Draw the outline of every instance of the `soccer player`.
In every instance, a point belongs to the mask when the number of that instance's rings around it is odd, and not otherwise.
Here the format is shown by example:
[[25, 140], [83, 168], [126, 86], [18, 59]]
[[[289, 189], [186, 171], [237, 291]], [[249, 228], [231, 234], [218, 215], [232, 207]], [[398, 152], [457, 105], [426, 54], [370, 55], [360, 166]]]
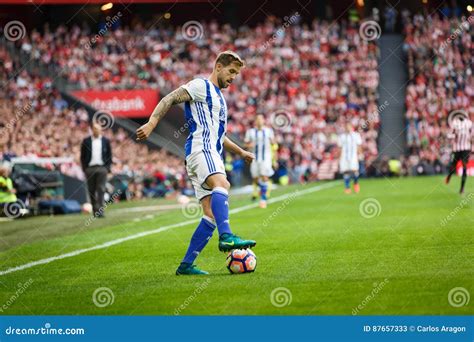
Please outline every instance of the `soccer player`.
[[257, 184], [260, 189], [260, 201], [259, 205], [262, 209], [267, 207], [267, 193], [269, 186], [269, 179], [274, 173], [272, 166], [272, 145], [275, 144], [274, 131], [270, 128], [265, 126], [265, 120], [263, 115], [259, 114], [255, 120], [254, 128], [249, 129], [246, 133], [245, 140], [247, 148], [252, 149], [255, 156], [255, 158], [250, 167], [251, 176], [253, 180], [254, 188]]
[[163, 98], [156, 107], [150, 117], [148, 122], [137, 130], [137, 140], [145, 140], [172, 106], [184, 102], [186, 121], [189, 126], [190, 133], [185, 144], [186, 164], [187, 172], [195, 190], [196, 196], [200, 202], [204, 214], [191, 239], [189, 247], [181, 263], [176, 271], [176, 275], [199, 275], [208, 273], [198, 268], [193, 262], [206, 245], [216, 227], [219, 233], [219, 250], [224, 252], [234, 249], [241, 249], [256, 246], [255, 240], [244, 240], [232, 233], [229, 223], [228, 192], [231, 184], [227, 181], [222, 155], [224, 147], [227, 151], [240, 155], [248, 164], [256, 157], [250, 152], [244, 150], [226, 137], [227, 117], [227, 104], [220, 90], [227, 88], [237, 76], [244, 65], [244, 61], [235, 53], [231, 51], [225, 51], [218, 55], [212, 72], [208, 79], [196, 78], [175, 90]]
[[338, 144], [341, 150], [340, 161], [339, 165], [341, 174], [343, 174], [345, 189], [345, 194], [351, 194], [350, 181], [352, 177], [353, 180], [354, 191], [358, 194], [360, 190], [359, 179], [359, 159], [358, 157], [361, 152], [362, 139], [359, 133], [355, 132], [351, 124], [347, 123], [345, 126], [345, 131], [338, 137]]
[[467, 165], [470, 155], [472, 147], [472, 121], [467, 117], [460, 116], [460, 117], [455, 118], [452, 124], [452, 129], [448, 137], [452, 139], [453, 145], [453, 150], [448, 175], [445, 180], [446, 184], [449, 184], [451, 176], [455, 173], [458, 162], [461, 161], [462, 163], [463, 170], [461, 182], [460, 194], [463, 195], [467, 176]]

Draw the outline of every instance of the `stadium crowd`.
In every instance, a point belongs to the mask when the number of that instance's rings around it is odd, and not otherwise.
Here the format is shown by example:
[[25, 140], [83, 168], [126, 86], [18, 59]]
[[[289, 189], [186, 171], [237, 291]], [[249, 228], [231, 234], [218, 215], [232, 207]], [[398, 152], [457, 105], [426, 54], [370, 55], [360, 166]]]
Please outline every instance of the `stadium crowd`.
[[[308, 180], [321, 178], [322, 164], [327, 163], [337, 165], [336, 147], [338, 134], [346, 121], [351, 121], [361, 132], [364, 140], [363, 151], [366, 169], [377, 157], [377, 139], [379, 123], [377, 103], [377, 89], [379, 78], [377, 67], [378, 46], [374, 43], [365, 41], [360, 37], [357, 26], [346, 22], [332, 23], [316, 20], [310, 26], [300, 23], [299, 13], [283, 20], [272, 17], [253, 28], [245, 27], [235, 29], [228, 25], [220, 25], [214, 22], [204, 23], [190, 32], [177, 27], [157, 26], [149, 31], [141, 23], [131, 28], [118, 28], [101, 35], [91, 43], [91, 32], [84, 28], [60, 26], [54, 30], [45, 27], [42, 33], [35, 31], [21, 42], [21, 50], [45, 64], [55, 65], [74, 87], [84, 89], [158, 88], [165, 93], [197, 76], [207, 76], [212, 69], [214, 59], [218, 52], [227, 49], [235, 50], [246, 60], [247, 66], [225, 94], [229, 111], [229, 131], [242, 138], [258, 112], [265, 114], [276, 130], [279, 145], [278, 160], [282, 170], [287, 170], [292, 181]], [[275, 112], [284, 113], [283, 124], [273, 122]], [[329, 178], [338, 170], [333, 168]]]
[[[46, 26], [42, 32], [34, 31], [20, 42], [21, 51], [42, 63], [55, 66], [75, 89], [118, 89], [157, 88], [166, 93], [196, 76], [206, 76], [212, 70], [214, 55], [225, 49], [236, 50], [246, 61], [246, 67], [225, 94], [229, 111], [229, 131], [242, 139], [257, 113], [265, 114], [277, 133], [279, 175], [287, 175], [292, 182], [334, 177], [337, 156], [337, 137], [346, 121], [350, 121], [361, 132], [363, 139], [362, 169], [371, 175], [385, 174], [389, 160], [377, 160], [377, 140], [380, 121], [377, 104], [378, 71], [377, 66], [378, 46], [362, 39], [356, 25], [344, 21], [333, 23], [317, 20], [310, 25], [300, 23], [299, 13], [283, 20], [272, 17], [253, 28], [243, 27], [237, 29], [214, 22], [203, 23], [190, 33], [180, 27], [158, 26], [148, 31], [142, 23], [130, 28], [117, 26], [91, 40], [93, 33], [86, 27], [60, 26], [53, 30]], [[400, 160], [404, 174], [421, 165], [423, 173], [442, 172], [449, 161], [450, 145], [447, 135], [449, 128], [446, 121], [448, 113], [455, 109], [464, 109], [473, 113], [474, 81], [472, 74], [471, 34], [472, 18], [444, 18], [416, 15], [404, 18], [405, 38], [409, 78], [406, 95], [407, 141], [410, 152], [409, 156]], [[3, 153], [18, 155], [60, 156], [71, 150], [75, 160], [71, 165], [63, 165], [64, 171], [79, 178], [84, 177], [77, 163], [79, 142], [87, 124], [87, 112], [70, 108], [48, 80], [32, 76], [23, 71], [7, 84], [8, 100], [3, 102], [3, 109], [10, 106], [25, 118], [6, 128], [11, 137], [2, 133], [2, 139], [9, 142], [10, 150]], [[113, 173], [143, 177], [160, 172], [180, 181], [183, 177], [182, 162], [163, 151], [154, 151], [151, 158], [140, 157], [148, 153], [135, 153], [137, 149], [147, 147], [128, 142], [128, 134], [121, 129], [109, 133], [113, 144], [121, 146], [114, 157]], [[5, 51], [1, 51], [5, 58], [3, 75], [12, 75], [14, 68]], [[73, 133], [65, 138], [57, 129], [65, 121]], [[45, 114], [33, 116], [23, 108], [33, 105], [35, 110]], [[37, 141], [33, 144], [21, 138], [32, 135]], [[139, 185], [133, 193], [144, 193]], [[25, 94], [25, 97], [13, 97], [12, 93]], [[27, 120], [32, 125], [19, 125]], [[331, 171], [324, 176], [323, 169]]]
[[407, 54], [409, 81], [406, 93], [407, 142], [410, 152], [409, 156], [405, 161], [407, 168], [418, 167], [419, 173], [443, 173], [449, 162], [452, 142], [448, 139], [449, 127], [447, 122], [448, 114], [455, 110], [463, 110], [470, 114], [472, 120], [474, 116], [474, 81], [473, 72], [474, 58], [472, 53], [474, 16], [467, 17], [451, 17], [434, 15], [429, 17], [416, 15], [411, 19], [407, 18], [405, 24], [405, 41], [404, 48]]
[[[84, 179], [84, 173], [79, 163], [81, 140], [88, 135], [89, 125], [89, 116], [85, 109], [75, 109], [66, 102], [54, 87], [50, 78], [37, 76], [21, 69], [5, 48], [0, 47], [0, 102], [0, 144], [2, 148], [0, 161], [10, 161], [14, 157], [73, 157], [71, 162], [58, 164], [58, 169], [65, 174], [80, 179]], [[108, 129], [104, 134], [110, 139], [113, 147], [113, 157], [112, 174], [124, 176], [130, 196], [139, 198], [160, 188], [163, 194], [185, 183], [183, 161], [163, 150], [149, 149], [146, 145], [135, 143], [122, 128], [113, 131]], [[57, 168], [51, 162], [42, 165], [49, 169]]]
[[[246, 61], [246, 67], [226, 93], [229, 116], [229, 131], [242, 139], [257, 113], [263, 113], [275, 130], [279, 147], [276, 160], [278, 176], [288, 176], [291, 182], [330, 178], [337, 172], [337, 138], [345, 122], [351, 122], [361, 133], [363, 140], [362, 170], [371, 175], [391, 175], [390, 166], [395, 160], [378, 159], [377, 140], [380, 122], [377, 104], [377, 90], [379, 79], [377, 68], [378, 46], [361, 38], [357, 25], [343, 21], [332, 23], [316, 20], [311, 25], [301, 24], [299, 13], [283, 19], [271, 18], [253, 28], [205, 23], [189, 32], [179, 27], [157, 26], [148, 31], [142, 23], [129, 28], [115, 25], [113, 29], [94, 36], [88, 27], [60, 26], [53, 30], [46, 25], [42, 32], [34, 31], [19, 42], [20, 51], [44, 65], [51, 65], [68, 80], [71, 89], [120, 89], [155, 88], [165, 93], [198, 76], [207, 76], [212, 70], [214, 57], [219, 51], [230, 49], [239, 53]], [[471, 52], [473, 18], [444, 18], [416, 15], [403, 17], [409, 81], [406, 94], [407, 142], [411, 154], [398, 161], [402, 174], [443, 172], [449, 161], [450, 145], [447, 135], [449, 129], [446, 119], [449, 112], [462, 108], [473, 114], [474, 83]], [[16, 75], [15, 63], [5, 49], [0, 49], [2, 86], [0, 118], [4, 124], [1, 135], [3, 159], [19, 156], [73, 156], [73, 163], [60, 165], [63, 172], [80, 179], [85, 178], [78, 162], [80, 142], [88, 130], [88, 113], [83, 109], [72, 109], [53, 86], [51, 79], [30, 74], [25, 69]], [[121, 128], [107, 132], [114, 148], [113, 174], [127, 176], [130, 193], [137, 197], [167, 193], [167, 189], [186, 187], [182, 161], [162, 150], [149, 150], [147, 146], [134, 143]], [[68, 134], [62, 134], [68, 126]]]

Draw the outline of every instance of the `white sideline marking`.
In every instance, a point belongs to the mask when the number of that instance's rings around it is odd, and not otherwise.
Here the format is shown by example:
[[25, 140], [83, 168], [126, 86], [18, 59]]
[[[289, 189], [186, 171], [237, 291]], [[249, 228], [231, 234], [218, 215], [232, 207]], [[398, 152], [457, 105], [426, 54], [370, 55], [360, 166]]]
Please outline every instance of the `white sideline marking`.
[[169, 204], [165, 205], [158, 205], [144, 206], [128, 208], [122, 208], [112, 209], [111, 211], [115, 213], [116, 212], [124, 213], [125, 212], [146, 212], [150, 211], [154, 212], [159, 211], [166, 211], [174, 209], [179, 209], [183, 206], [179, 204]]
[[[38, 260], [4, 270], [0, 272], [0, 276], [30, 268], [38, 265], [47, 264], [54, 261], [76, 256], [88, 252], [106, 248], [128, 241], [165, 231], [171, 229], [180, 227], [199, 222], [201, 218], [198, 218], [171, 225], [161, 227], [156, 229], [135, 234], [113, 240], [91, 247], [77, 250], [56, 256]], [[268, 200], [269, 203], [274, 203], [282, 201], [290, 197], [298, 197], [310, 193], [326, 189], [332, 187], [339, 182], [331, 182], [322, 185], [318, 185], [304, 190], [299, 190], [275, 197]], [[258, 207], [258, 203], [254, 203], [230, 210], [229, 213], [232, 214]]]

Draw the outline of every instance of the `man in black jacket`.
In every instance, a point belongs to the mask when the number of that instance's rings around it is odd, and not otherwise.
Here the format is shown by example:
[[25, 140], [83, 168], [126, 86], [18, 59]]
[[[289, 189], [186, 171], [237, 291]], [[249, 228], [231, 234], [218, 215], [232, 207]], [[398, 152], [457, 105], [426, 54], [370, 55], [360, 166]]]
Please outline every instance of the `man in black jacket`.
[[106, 138], [102, 136], [102, 127], [99, 122], [93, 121], [91, 123], [92, 135], [84, 139], [81, 146], [81, 164], [86, 176], [89, 195], [93, 208], [94, 213], [96, 217], [104, 217], [104, 197], [107, 175], [110, 171], [112, 160], [112, 155], [110, 141]]

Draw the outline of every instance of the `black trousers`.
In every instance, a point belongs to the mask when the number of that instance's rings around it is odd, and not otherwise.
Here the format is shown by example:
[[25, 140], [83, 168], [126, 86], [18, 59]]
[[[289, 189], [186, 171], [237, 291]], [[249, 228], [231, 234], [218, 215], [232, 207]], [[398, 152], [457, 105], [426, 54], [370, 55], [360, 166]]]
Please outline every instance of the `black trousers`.
[[469, 160], [470, 155], [471, 151], [466, 150], [464, 151], [460, 151], [454, 152], [452, 153], [451, 162], [449, 168], [449, 174], [452, 175], [456, 170], [456, 166], [459, 161], [461, 161], [463, 165], [463, 171], [465, 171], [467, 163]]
[[85, 173], [87, 178], [87, 182], [88, 190], [90, 198], [94, 213], [98, 212], [100, 208], [104, 207], [104, 196], [106, 188], [107, 175], [108, 171], [106, 167], [102, 166], [91, 166], [86, 168]]
[[461, 151], [453, 152], [452, 156], [452, 160], [449, 169], [449, 173], [447, 179], [448, 183], [451, 177], [455, 172], [458, 161], [462, 162], [463, 171], [461, 179], [461, 184], [460, 193], [463, 193], [464, 191], [465, 184], [467, 179], [467, 164], [469, 160], [470, 154], [471, 151], [465, 150], [466, 151]]

